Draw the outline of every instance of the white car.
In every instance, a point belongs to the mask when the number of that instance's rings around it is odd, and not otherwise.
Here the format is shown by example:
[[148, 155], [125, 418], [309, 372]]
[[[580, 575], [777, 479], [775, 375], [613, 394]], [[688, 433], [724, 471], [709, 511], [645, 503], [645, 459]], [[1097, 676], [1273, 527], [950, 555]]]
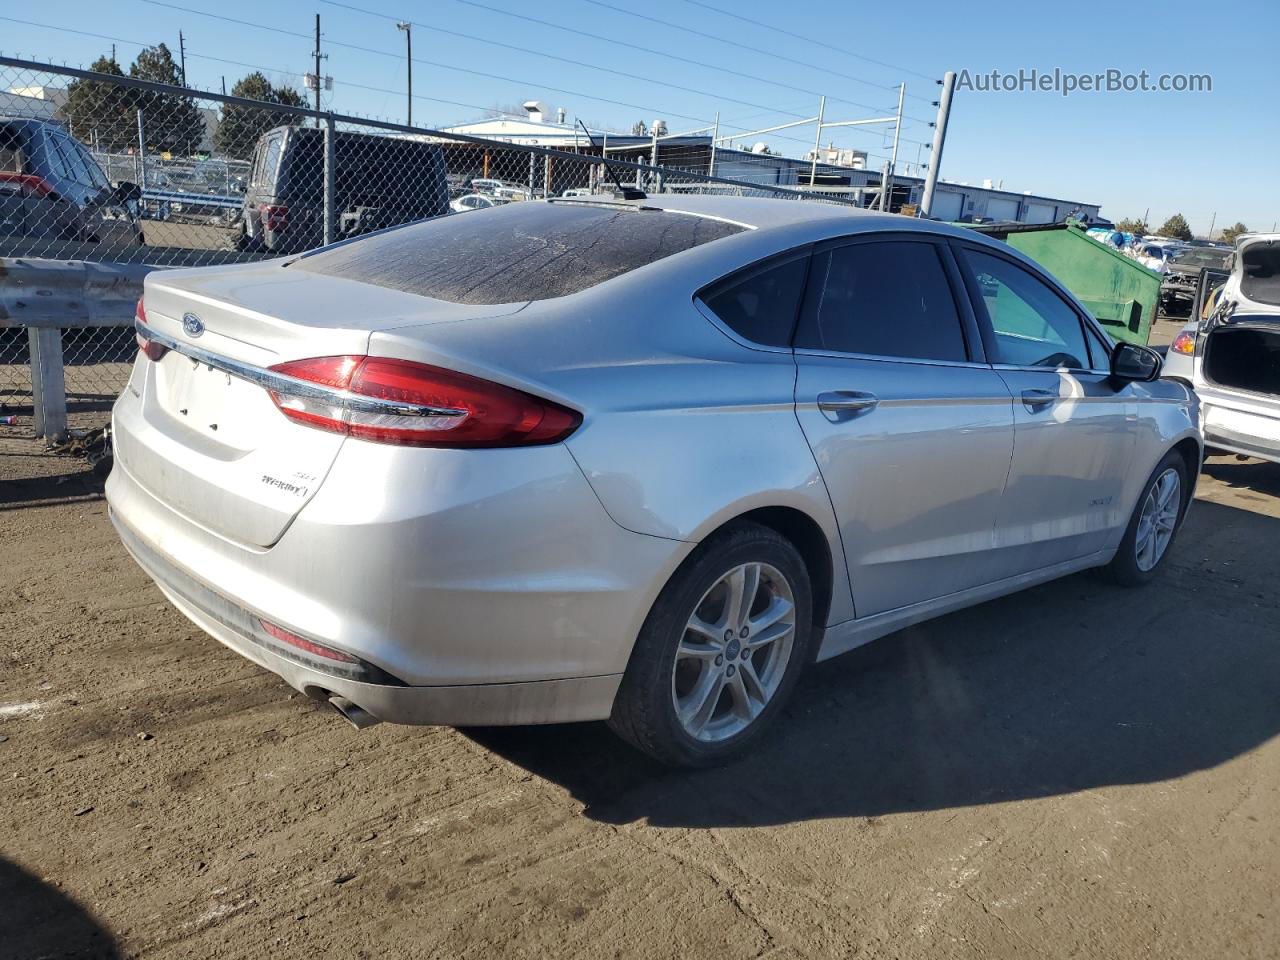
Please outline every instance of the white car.
[[506, 198], [477, 193], [472, 193], [460, 197], [450, 202], [449, 207], [454, 213], [459, 213], [482, 209], [486, 209], [503, 205], [511, 201]]
[[1237, 242], [1234, 265], [1212, 312], [1202, 320], [1199, 309], [1193, 308], [1192, 317], [1169, 348], [1163, 376], [1189, 383], [1199, 396], [1201, 423], [1206, 445], [1228, 451], [1280, 463], [1280, 278], [1280, 234], [1260, 234], [1243, 236]]

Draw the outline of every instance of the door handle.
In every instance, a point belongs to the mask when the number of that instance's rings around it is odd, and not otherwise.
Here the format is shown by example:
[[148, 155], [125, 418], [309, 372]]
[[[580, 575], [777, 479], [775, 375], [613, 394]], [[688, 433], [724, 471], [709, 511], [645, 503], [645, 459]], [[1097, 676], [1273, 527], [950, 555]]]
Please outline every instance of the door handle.
[[878, 405], [880, 399], [873, 394], [855, 391], [833, 391], [819, 394], [817, 398], [817, 407], [831, 422], [843, 422], [870, 412]]
[[1035, 411], [1043, 408], [1059, 398], [1058, 392], [1040, 389], [1028, 389], [1021, 392], [1021, 399], [1028, 410]]

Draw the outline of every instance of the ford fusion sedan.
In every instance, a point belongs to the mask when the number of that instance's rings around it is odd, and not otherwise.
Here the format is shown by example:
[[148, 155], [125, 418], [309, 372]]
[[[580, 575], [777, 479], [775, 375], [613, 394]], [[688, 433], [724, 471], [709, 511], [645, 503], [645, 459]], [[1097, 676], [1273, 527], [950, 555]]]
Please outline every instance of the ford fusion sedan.
[[410, 225], [276, 262], [149, 274], [137, 314], [138, 361], [114, 412], [116, 463], [107, 487], [112, 518], [126, 546], [178, 608], [211, 635], [356, 723], [523, 724], [605, 719], [630, 743], [670, 764], [705, 765], [749, 748], [779, 715], [803, 668], [916, 622], [1090, 567], [1133, 585], [1156, 573], [1186, 512], [1202, 454], [1194, 395], [1182, 384], [1159, 379], [1160, 357], [1143, 347], [1112, 343], [1074, 297], [1030, 261], [1002, 244], [945, 225], [809, 202], [713, 197], [531, 201]]

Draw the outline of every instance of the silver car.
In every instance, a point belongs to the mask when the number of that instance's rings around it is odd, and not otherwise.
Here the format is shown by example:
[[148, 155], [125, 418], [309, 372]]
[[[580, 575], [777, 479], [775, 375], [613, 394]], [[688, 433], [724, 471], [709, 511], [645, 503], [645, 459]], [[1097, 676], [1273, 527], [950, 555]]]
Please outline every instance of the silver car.
[[406, 226], [271, 263], [150, 273], [138, 314], [139, 359], [113, 414], [117, 456], [106, 494], [122, 541], [180, 610], [216, 638], [356, 723], [524, 724], [604, 719], [638, 748], [674, 765], [713, 763], [749, 746], [779, 714], [803, 667], [922, 620], [1093, 566], [1130, 585], [1154, 575], [1187, 509], [1202, 455], [1194, 397], [1183, 384], [1158, 380], [1160, 357], [1143, 347], [1112, 343], [1072, 295], [1016, 251], [959, 228], [815, 203], [719, 197], [534, 201]]

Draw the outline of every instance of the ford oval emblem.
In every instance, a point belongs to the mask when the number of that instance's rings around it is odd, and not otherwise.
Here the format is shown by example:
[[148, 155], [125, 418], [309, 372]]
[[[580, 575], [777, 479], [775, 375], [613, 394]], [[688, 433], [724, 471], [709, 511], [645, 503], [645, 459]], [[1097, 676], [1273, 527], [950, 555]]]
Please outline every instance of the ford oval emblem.
[[205, 326], [198, 316], [192, 313], [186, 313], [183, 317], [182, 322], [184, 331], [189, 337], [196, 338], [202, 335], [205, 329]]

